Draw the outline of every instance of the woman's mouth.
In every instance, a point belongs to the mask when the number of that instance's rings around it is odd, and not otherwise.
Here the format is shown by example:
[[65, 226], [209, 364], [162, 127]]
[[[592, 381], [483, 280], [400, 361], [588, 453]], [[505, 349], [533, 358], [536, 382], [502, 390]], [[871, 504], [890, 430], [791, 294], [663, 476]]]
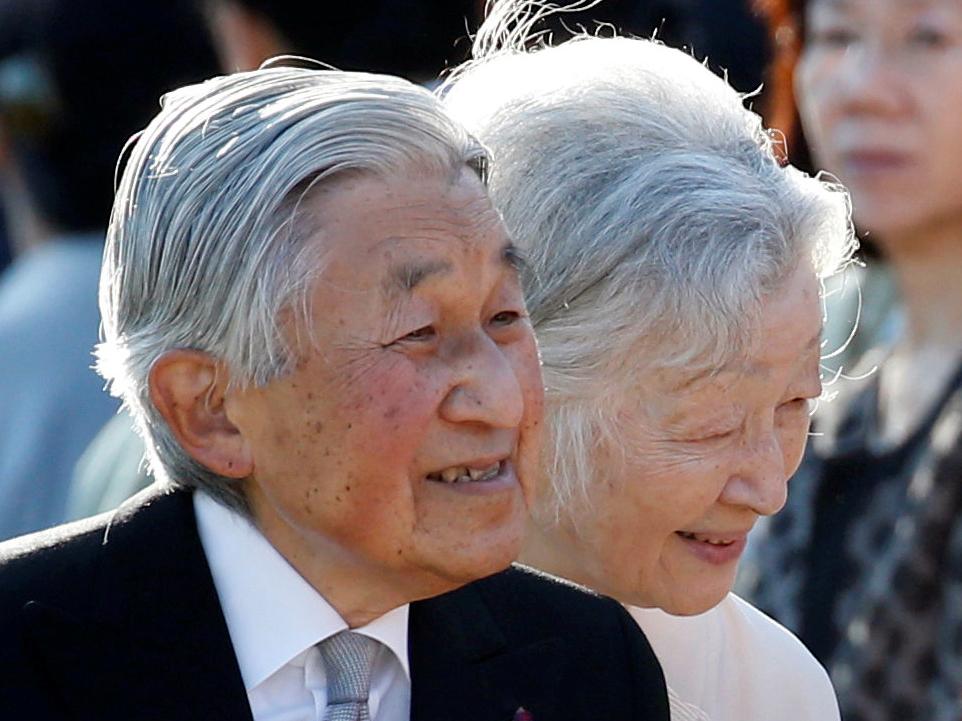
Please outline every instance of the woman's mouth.
[[675, 533], [698, 558], [714, 565], [724, 565], [738, 560], [744, 550], [747, 540], [747, 532], [735, 532], [703, 533], [679, 531]]
[[911, 165], [912, 159], [908, 154], [884, 150], [859, 150], [847, 152], [842, 155], [842, 160], [846, 176], [867, 177], [883, 176], [892, 173], [903, 171]]

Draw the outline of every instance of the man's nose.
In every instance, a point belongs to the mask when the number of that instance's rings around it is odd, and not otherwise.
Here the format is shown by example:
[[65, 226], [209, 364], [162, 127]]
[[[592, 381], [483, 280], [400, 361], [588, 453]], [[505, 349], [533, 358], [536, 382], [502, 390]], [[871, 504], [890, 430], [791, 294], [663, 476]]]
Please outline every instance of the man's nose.
[[773, 515], [783, 507], [787, 499], [787, 478], [784, 455], [777, 435], [774, 429], [750, 441], [746, 440], [738, 467], [728, 480], [722, 492], [722, 500], [731, 505], [751, 508], [758, 515]]
[[477, 423], [499, 428], [516, 428], [520, 425], [524, 411], [524, 400], [521, 386], [514, 367], [504, 349], [486, 335], [482, 334], [462, 345], [453, 355], [454, 381], [441, 406], [441, 416], [452, 423]]

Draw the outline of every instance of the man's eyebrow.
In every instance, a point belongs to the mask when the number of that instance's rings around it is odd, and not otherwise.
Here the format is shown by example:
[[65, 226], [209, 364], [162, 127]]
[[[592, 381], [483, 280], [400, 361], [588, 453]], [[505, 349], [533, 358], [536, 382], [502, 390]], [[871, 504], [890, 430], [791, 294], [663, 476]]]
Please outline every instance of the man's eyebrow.
[[[388, 296], [410, 293], [428, 278], [452, 272], [453, 266], [450, 261], [438, 259], [418, 260], [401, 261], [389, 268], [382, 284], [382, 291]], [[509, 241], [497, 252], [501, 263], [515, 272], [522, 273], [529, 265], [520, 249]]]
[[447, 273], [452, 270], [452, 265], [448, 260], [433, 259], [431, 260], [417, 260], [403, 261], [389, 268], [383, 284], [383, 291], [390, 296], [411, 293], [417, 286], [430, 277]]

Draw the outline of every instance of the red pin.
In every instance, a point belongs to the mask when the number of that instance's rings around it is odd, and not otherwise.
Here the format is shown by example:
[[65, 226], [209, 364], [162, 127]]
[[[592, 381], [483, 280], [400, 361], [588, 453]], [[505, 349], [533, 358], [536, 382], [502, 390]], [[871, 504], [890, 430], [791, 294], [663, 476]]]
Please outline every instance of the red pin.
[[512, 721], [533, 721], [533, 714], [527, 710], [523, 707], [519, 707], [515, 713]]

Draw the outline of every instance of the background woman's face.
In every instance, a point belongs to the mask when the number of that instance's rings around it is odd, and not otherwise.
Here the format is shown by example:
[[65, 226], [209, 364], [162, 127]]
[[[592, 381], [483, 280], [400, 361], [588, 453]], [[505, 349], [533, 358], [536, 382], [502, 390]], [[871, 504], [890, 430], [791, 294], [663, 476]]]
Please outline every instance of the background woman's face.
[[814, 0], [807, 5], [805, 46], [794, 79], [803, 123], [818, 165], [836, 174], [852, 191], [856, 219], [862, 228], [885, 235], [902, 235], [962, 221], [962, 2], [958, 0]]
[[809, 426], [810, 400], [820, 395], [820, 335], [822, 319], [818, 282], [810, 265], [805, 264], [769, 299], [750, 356], [713, 375], [691, 380], [682, 368], [654, 373], [630, 392], [618, 418], [623, 444], [601, 449], [593, 460], [603, 475], [593, 492], [590, 516], [579, 525], [586, 550], [585, 575], [579, 580], [624, 602], [642, 606], [656, 606], [677, 614], [698, 614], [717, 604], [730, 590], [747, 534], [759, 516], [777, 512], [785, 502], [787, 482], [800, 462]]

